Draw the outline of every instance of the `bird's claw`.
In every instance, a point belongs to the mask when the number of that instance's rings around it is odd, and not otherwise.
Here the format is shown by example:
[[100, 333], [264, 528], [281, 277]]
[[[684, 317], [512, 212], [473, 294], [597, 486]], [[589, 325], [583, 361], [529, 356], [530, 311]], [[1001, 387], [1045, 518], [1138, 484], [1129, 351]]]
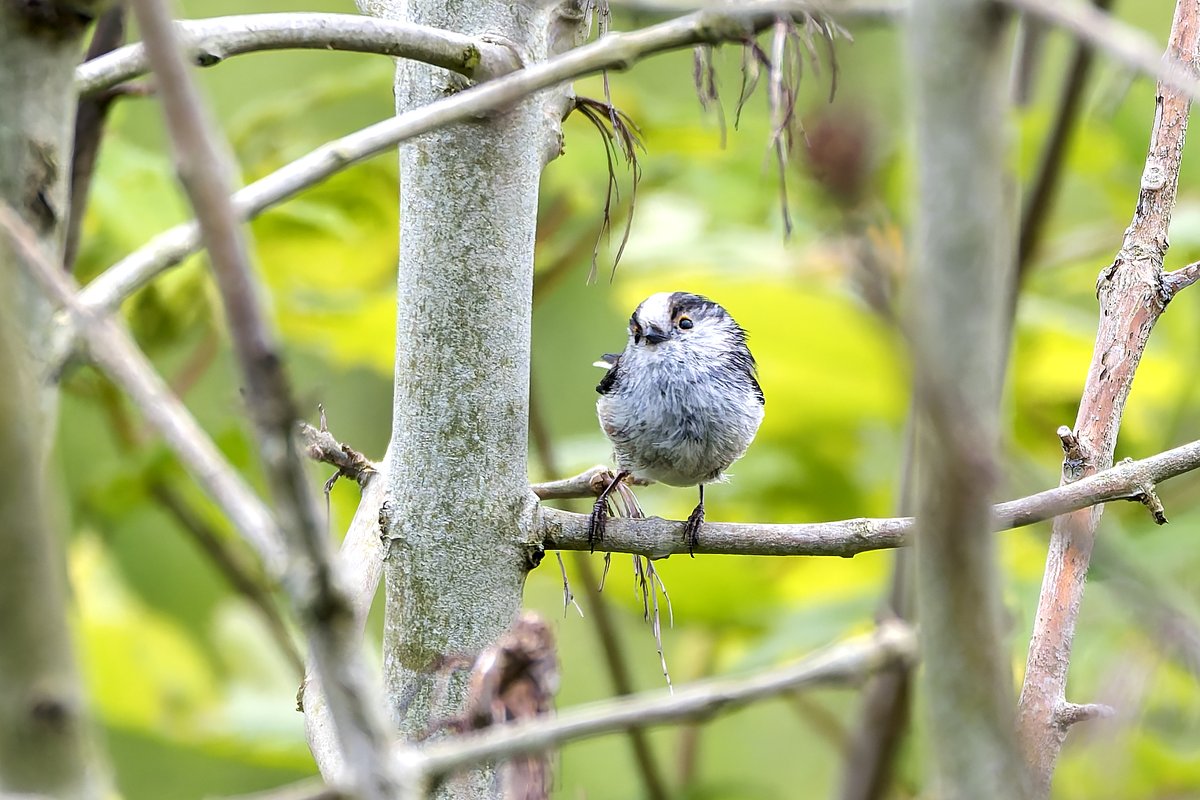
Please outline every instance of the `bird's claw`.
[[594, 552], [595, 544], [603, 540], [605, 531], [607, 515], [607, 503], [606, 499], [599, 499], [595, 503], [589, 516], [588, 531], [588, 536], [589, 552]]
[[690, 557], [694, 558], [694, 552], [699, 543], [699, 533], [704, 521], [704, 510], [703, 505], [698, 505], [689, 516], [684, 526], [684, 535]]

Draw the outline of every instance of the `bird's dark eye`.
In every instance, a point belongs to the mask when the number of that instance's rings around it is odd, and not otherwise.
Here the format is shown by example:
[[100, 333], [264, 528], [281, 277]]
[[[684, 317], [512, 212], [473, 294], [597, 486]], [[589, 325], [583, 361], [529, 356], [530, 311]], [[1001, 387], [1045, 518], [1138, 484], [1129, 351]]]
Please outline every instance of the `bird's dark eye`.
[[677, 324], [680, 329], [687, 330], [693, 328], [694, 323], [689, 317], [683, 316], [678, 320]]

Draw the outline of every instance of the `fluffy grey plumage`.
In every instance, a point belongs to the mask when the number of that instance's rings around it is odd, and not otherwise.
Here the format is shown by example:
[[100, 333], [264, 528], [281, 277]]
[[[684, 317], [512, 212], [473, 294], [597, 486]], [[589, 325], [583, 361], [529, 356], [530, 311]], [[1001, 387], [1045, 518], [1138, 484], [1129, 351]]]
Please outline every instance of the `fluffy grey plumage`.
[[[704, 513], [703, 484], [723, 480], [723, 471], [744, 454], [756, 434], [764, 413], [764, 397], [755, 376], [756, 363], [746, 344], [746, 333], [722, 307], [700, 295], [677, 292], [653, 294], [640, 305], [631, 318], [627, 348], [622, 354], [604, 357], [610, 368], [597, 389], [601, 396], [596, 406], [602, 429], [612, 442], [619, 479], [627, 475], [677, 486], [700, 485], [700, 502], [687, 522], [689, 546], [694, 547]], [[596, 504], [592, 518], [593, 539], [603, 535], [607, 493], [619, 482], [615, 480]]]

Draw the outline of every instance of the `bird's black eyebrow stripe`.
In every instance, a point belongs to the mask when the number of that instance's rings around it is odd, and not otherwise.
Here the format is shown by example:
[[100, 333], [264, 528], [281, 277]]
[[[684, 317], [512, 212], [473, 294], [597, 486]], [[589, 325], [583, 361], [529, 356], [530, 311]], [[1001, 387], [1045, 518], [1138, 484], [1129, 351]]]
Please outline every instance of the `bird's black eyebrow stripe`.
[[685, 313], [695, 314], [711, 310], [716, 307], [716, 303], [701, 295], [683, 292], [674, 292], [669, 299], [669, 311], [672, 318]]

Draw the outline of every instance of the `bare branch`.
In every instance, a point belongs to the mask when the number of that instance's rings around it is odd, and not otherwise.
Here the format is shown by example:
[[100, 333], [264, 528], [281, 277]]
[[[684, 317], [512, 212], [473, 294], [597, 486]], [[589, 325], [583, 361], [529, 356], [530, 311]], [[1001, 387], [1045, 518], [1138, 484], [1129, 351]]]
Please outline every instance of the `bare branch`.
[[1103, 52], [1108, 56], [1145, 76], [1155, 78], [1165, 87], [1195, 100], [1200, 99], [1200, 85], [1194, 72], [1177, 53], [1164, 58], [1159, 47], [1149, 35], [1118, 20], [1092, 5], [1078, 2], [1064, 3], [1045, 0], [995, 0], [1001, 4], [1040, 18], [1069, 32], [1082, 42]]
[[[903, 0], [823, 0], [816, 10], [842, 21], [892, 23], [901, 21], [908, 12], [909, 4]], [[703, 10], [720, 9], [726, 7], [727, 0], [609, 0], [610, 5], [643, 14], [652, 14], [671, 16]]]
[[[351, 581], [349, 595], [354, 614], [353, 640], [358, 644], [362, 641], [369, 611], [380, 584], [385, 552], [381, 537], [381, 522], [384, 493], [387, 485], [387, 460], [374, 464], [375, 471], [365, 474], [367, 481], [353, 519], [344, 537], [337, 557], [340, 573]], [[337, 775], [344, 769], [331, 711], [320, 682], [313, 670], [310, 658], [310, 667], [299, 693], [299, 708], [303, 711], [307, 742], [322, 775]]]
[[[1163, 78], [1158, 85], [1150, 144], [1132, 221], [1112, 265], [1102, 271], [1096, 286], [1101, 312], [1093, 355], [1074, 427], [1063, 469], [1064, 482], [1102, 470], [1111, 465], [1123, 411], [1140, 360], [1153, 327], [1172, 295], [1164, 289], [1163, 265], [1168, 243], [1168, 229], [1176, 199], [1181, 158], [1200, 55], [1200, 10], [1194, 0], [1180, 0], [1176, 7], [1168, 49], [1169, 64], [1186, 64], [1187, 81]], [[1055, 719], [1064, 702], [1071, 649], [1096, 532], [1103, 509], [1099, 506], [1060, 517], [1055, 521], [1020, 697], [1018, 724], [1027, 762], [1032, 772], [1037, 797], [1048, 796], [1057, 757], [1067, 732]], [[1108, 18], [1087, 6], [1071, 4], [1072, 14], [1107, 26]], [[1054, 10], [1055, 15], [1067, 7], [1065, 3]], [[1157, 482], [1145, 479], [1143, 488]], [[1039, 5], [1023, 0], [1018, 5]]]
[[603, 465], [597, 465], [579, 474], [568, 478], [531, 485], [531, 490], [542, 500], [592, 498], [596, 497], [611, 480], [613, 476], [612, 471]]
[[240, 365], [268, 484], [274, 497], [281, 530], [296, 561], [285, 583], [312, 644], [312, 654], [325, 690], [350, 781], [363, 799], [392, 797], [396, 791], [385, 753], [390, 741], [360, 657], [352, 606], [338, 579], [318, 507], [293, 433], [297, 415], [277, 342], [259, 307], [260, 291], [254, 280], [244, 235], [228, 198], [232, 172], [227, 154], [219, 146], [177, 43], [167, 10], [158, 0], [134, 0], [132, 5], [145, 40], [146, 53], [156, 76], [181, 179], [207, 244], [217, 284], [222, 296], [235, 352]]
[[1164, 274], [1163, 279], [1164, 289], [1171, 298], [1178, 292], [1200, 279], [1200, 262], [1194, 262], [1184, 267]]
[[357, 800], [354, 796], [343, 791], [327, 785], [319, 779], [306, 779], [295, 783], [259, 792], [234, 796], [227, 796], [222, 800]]
[[286, 561], [282, 540], [271, 513], [226, 460], [208, 436], [157, 373], [126, 331], [110, 318], [95, 315], [81, 307], [72, 281], [38, 249], [34, 235], [9, 208], [0, 208], [0, 226], [14, 243], [31, 276], [54, 303], [64, 311], [86, 347], [85, 355], [128, 395], [136, 407], [259, 556], [267, 573], [276, 579], [283, 574]]
[[1068, 702], [1059, 706], [1055, 713], [1054, 718], [1055, 723], [1064, 729], [1080, 722], [1096, 719], [1113, 717], [1117, 712], [1110, 706], [1102, 704], [1077, 704]]
[[280, 612], [261, 576], [244, 563], [245, 559], [241, 552], [234, 550], [218, 531], [197, 513], [183, 496], [165, 480], [153, 477], [148, 487], [150, 494], [207, 555], [213, 564], [233, 589], [258, 610], [269, 633], [276, 643], [283, 657], [295, 671], [297, 679], [303, 676], [305, 668], [304, 661]]
[[[97, 158], [109, 110], [119, 94], [105, 93], [95, 97], [80, 97], [77, 103], [71, 165], [69, 205], [64, 243], [63, 265], [68, 272], [72, 271], [76, 258], [84, 213], [86, 209]], [[118, 4], [105, 11], [97, 21], [85, 58], [90, 61], [120, 46], [125, 41], [125, 6]]]
[[[202, 67], [213, 66], [233, 56], [255, 52], [286, 49], [340, 50], [415, 59], [458, 73], [475, 80], [486, 80], [519, 69], [520, 62], [508, 46], [428, 26], [348, 14], [316, 13], [272, 13], [239, 15], [175, 22], [175, 28], [179, 41], [193, 63]], [[148, 73], [149, 64], [143, 43], [136, 43], [84, 63], [76, 71], [76, 87], [81, 95], [91, 94]]]
[[916, 651], [912, 630], [901, 624], [886, 623], [871, 634], [837, 644], [796, 663], [744, 677], [701, 681], [671, 693], [659, 691], [612, 700], [563, 712], [555, 718], [508, 725], [480, 734], [432, 744], [420, 750], [419, 760], [429, 775], [443, 775], [485, 760], [547, 750], [562, 743], [633, 728], [643, 728], [712, 716], [763, 699], [815, 686], [854, 682], [880, 669], [914, 659]]
[[[911, 544], [913, 525], [912, 517], [864, 518], [819, 523], [785, 524], [733, 523], [705, 523], [706, 534], [695, 552], [714, 554], [837, 556], [848, 557], [874, 550], [896, 548]], [[1200, 440], [1139, 461], [1124, 462], [1112, 468], [1071, 483], [992, 507], [996, 531], [1025, 526], [1100, 503], [1138, 498], [1145, 487], [1200, 468]], [[688, 552], [682, 533], [684, 523], [653, 517], [639, 520], [616, 518], [609, 521], [604, 541], [595, 548], [603, 551], [633, 553], [655, 558]], [[543, 506], [540, 511], [547, 549], [588, 550], [588, 517]]]
[[[1055, 104], [1054, 119], [1042, 150], [1035, 175], [1026, 194], [1021, 213], [1017, 251], [1017, 274], [1012, 295], [1014, 305], [1019, 286], [1029, 271], [1055, 200], [1070, 141], [1080, 117], [1084, 90], [1088, 82], [1095, 53], [1094, 49], [1080, 41], [1075, 43], [1058, 100]], [[1030, 44], [1043, 41], [1043, 28], [1031, 19], [1026, 19], [1025, 41]], [[1106, 12], [1112, 6], [1112, 0], [1092, 0], [1092, 5]]]
[[344, 477], [354, 480], [363, 488], [376, 472], [376, 465], [355, 449], [336, 440], [328, 430], [323, 427], [318, 429], [305, 422], [300, 422], [300, 434], [304, 443], [307, 456], [311, 459], [334, 466], [338, 471], [334, 477]]
[[[625, 69], [643, 57], [698, 44], [740, 41], [772, 24], [777, 13], [802, 12], [811, 6], [798, 2], [754, 2], [705, 11], [636, 31], [614, 34], [522, 70], [383, 121], [326, 144], [238, 191], [232, 198], [238, 219], [246, 220], [355, 163], [393, 148], [399, 143], [441, 127], [510, 106], [534, 92], [608, 69]], [[196, 222], [187, 222], [154, 237], [147, 245], [119, 262], [89, 284], [82, 295], [86, 306], [114, 310], [120, 302], [164, 271], [203, 247]]]

